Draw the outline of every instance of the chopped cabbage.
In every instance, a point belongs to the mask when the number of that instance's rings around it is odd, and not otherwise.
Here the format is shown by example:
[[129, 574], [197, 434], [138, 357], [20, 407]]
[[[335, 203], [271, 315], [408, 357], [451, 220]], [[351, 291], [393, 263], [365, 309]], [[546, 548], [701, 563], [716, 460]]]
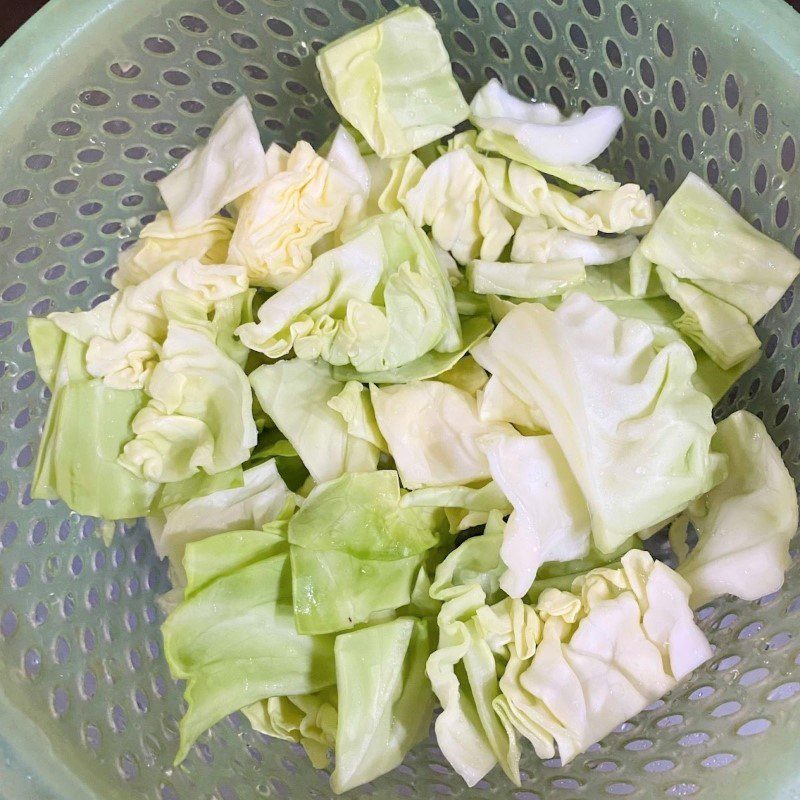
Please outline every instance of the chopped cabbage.
[[172, 172], [158, 183], [158, 187], [170, 213], [174, 229], [179, 231], [200, 226], [229, 203], [239, 198], [264, 180], [267, 175], [268, 164], [248, 99], [242, 96], [229, 107], [218, 120], [205, 143], [185, 156]]
[[452, 484], [466, 484], [491, 478], [488, 463], [477, 442], [480, 436], [515, 432], [507, 423], [483, 422], [478, 417], [476, 399], [457, 387], [437, 381], [420, 381], [405, 384], [371, 389], [372, 402], [378, 425], [387, 443], [404, 486], [410, 490], [426, 486], [444, 486]]
[[555, 260], [544, 263], [539, 262], [519, 263], [475, 260], [471, 262], [467, 270], [467, 276], [471, 290], [479, 294], [488, 294], [530, 299], [564, 294], [583, 283], [587, 275], [583, 261], [579, 258], [564, 260]]
[[247, 346], [272, 358], [282, 357], [292, 349], [302, 359], [322, 358], [334, 365], [352, 364], [359, 372], [393, 369], [409, 363], [433, 350], [445, 353], [456, 352], [461, 346], [460, 327], [451, 286], [442, 273], [430, 244], [422, 231], [412, 225], [401, 211], [367, 220], [345, 244], [318, 257], [307, 271], [289, 286], [267, 299], [258, 311], [259, 322], [244, 325], [236, 331]]
[[743, 312], [751, 323], [755, 323], [777, 302], [800, 271], [800, 260], [782, 246], [751, 226], [716, 192], [695, 174], [690, 173], [664, 207], [656, 222], [640, 244], [643, 257]]
[[[695, 608], [725, 593], [730, 593], [747, 600], [753, 600], [778, 590], [783, 584], [785, 571], [790, 567], [789, 542], [796, 533], [798, 524], [798, 505], [795, 485], [764, 425], [757, 417], [746, 411], [738, 411], [719, 423], [712, 444], [728, 458], [728, 478], [698, 500], [671, 527], [670, 537], [676, 544], [681, 563], [678, 570], [692, 588], [691, 602]], [[693, 525], [698, 535], [697, 545], [686, 556], [685, 545], [688, 523]]]
[[491, 79], [475, 96], [470, 106], [470, 120], [479, 128], [513, 137], [529, 157], [542, 163], [555, 166], [568, 165], [585, 165], [597, 158], [610, 144], [623, 121], [622, 111], [614, 106], [599, 106], [590, 108], [583, 113], [576, 113], [565, 119], [555, 105], [541, 102], [526, 102], [511, 96], [497, 79]]
[[449, 57], [432, 18], [420, 8], [403, 7], [372, 24], [361, 28], [324, 47], [317, 56], [317, 64], [324, 88], [337, 111], [361, 132], [373, 150], [382, 158], [406, 155], [424, 145], [452, 132], [454, 126], [468, 117], [468, 107], [452, 75]]
[[631, 535], [654, 524], [666, 521], [720, 480], [721, 459], [709, 451], [714, 428], [709, 400], [691, 386], [695, 363], [690, 348], [676, 340], [655, 351], [652, 329], [637, 320], [622, 319], [585, 295], [573, 294], [553, 312], [538, 304], [520, 304], [507, 314], [489, 339], [472, 349], [476, 360], [521, 399], [540, 409], [563, 452], [588, 503], [594, 540], [601, 552], [610, 552]]

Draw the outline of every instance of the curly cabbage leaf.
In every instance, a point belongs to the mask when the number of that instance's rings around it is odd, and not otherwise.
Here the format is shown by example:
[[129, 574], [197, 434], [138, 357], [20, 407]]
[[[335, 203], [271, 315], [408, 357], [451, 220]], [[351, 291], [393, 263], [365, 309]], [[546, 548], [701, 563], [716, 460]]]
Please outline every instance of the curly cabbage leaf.
[[427, 237], [401, 211], [369, 219], [353, 232], [345, 244], [318, 257], [307, 271], [289, 286], [268, 298], [258, 311], [259, 322], [244, 325], [236, 331], [247, 347], [277, 359], [293, 349], [298, 358], [309, 360], [319, 358], [338, 366], [350, 365], [364, 373], [397, 368], [414, 361], [432, 350], [443, 353], [454, 353], [461, 348], [461, 333], [452, 288], [442, 272]]

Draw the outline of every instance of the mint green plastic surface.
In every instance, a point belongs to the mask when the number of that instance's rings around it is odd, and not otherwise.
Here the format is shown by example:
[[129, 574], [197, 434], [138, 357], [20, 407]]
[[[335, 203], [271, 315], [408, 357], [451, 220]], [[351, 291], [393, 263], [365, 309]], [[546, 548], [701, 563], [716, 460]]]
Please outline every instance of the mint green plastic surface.
[[[167, 588], [166, 567], [157, 561], [144, 524], [119, 525], [111, 547], [103, 546], [96, 521], [72, 514], [61, 504], [29, 500], [29, 485], [48, 394], [34, 370], [24, 318], [88, 305], [107, 294], [117, 252], [160, 206], [154, 182], [204, 136], [231, 99], [242, 91], [251, 98], [265, 141], [322, 143], [336, 121], [314, 68], [314, 50], [395, 6], [390, 0], [54, 0], [0, 51], [0, 796], [4, 800], [244, 800], [330, 797], [327, 773], [314, 771], [298, 748], [254, 734], [238, 714], [203, 735], [182, 766], [172, 770], [182, 698], [163, 661], [156, 596]], [[576, 107], [613, 101], [626, 111], [623, 137], [612, 145], [608, 163], [618, 178], [635, 180], [666, 199], [690, 169], [707, 178], [753, 222], [800, 255], [800, 102], [800, 17], [782, 0], [426, 0], [421, 4], [436, 16], [466, 97], [494, 74], [517, 92]], [[415, 748], [402, 768], [347, 796], [354, 798], [500, 797], [527, 800], [687, 797], [753, 800], [800, 797], [800, 571], [796, 559], [782, 593], [751, 604], [722, 598], [701, 611], [702, 625], [716, 649], [713, 659], [673, 692], [566, 767], [525, 757], [523, 787], [516, 791], [497, 770], [472, 790], [451, 772], [432, 739]], [[766, 355], [719, 403], [719, 417], [745, 406], [763, 417], [796, 480], [800, 472], [800, 304], [796, 284], [757, 328]]]

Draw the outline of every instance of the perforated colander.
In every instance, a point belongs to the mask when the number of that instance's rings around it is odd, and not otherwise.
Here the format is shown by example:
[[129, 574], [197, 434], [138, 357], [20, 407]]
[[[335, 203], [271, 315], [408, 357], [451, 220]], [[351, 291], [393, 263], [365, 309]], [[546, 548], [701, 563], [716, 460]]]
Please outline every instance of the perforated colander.
[[[238, 714], [203, 735], [183, 765], [172, 770], [182, 699], [163, 662], [156, 595], [168, 587], [144, 525], [120, 525], [110, 548], [97, 537], [97, 521], [70, 513], [63, 504], [30, 500], [32, 466], [49, 396], [36, 375], [24, 318], [96, 304], [107, 296], [118, 249], [131, 241], [160, 205], [154, 183], [204, 136], [237, 92], [250, 96], [265, 140], [322, 142], [336, 120], [321, 88], [312, 56], [323, 44], [395, 7], [393, 0], [55, 0], [0, 51], [0, 797], [6, 800], [252, 800], [263, 797], [330, 797], [326, 773], [313, 771], [298, 748], [254, 733]], [[467, 98], [489, 77], [498, 76], [517, 92], [572, 107], [617, 102], [627, 115], [607, 166], [666, 199], [690, 169], [702, 175], [754, 224], [800, 254], [800, 175], [796, 142], [800, 136], [800, 17], [779, 0], [426, 0], [421, 4], [436, 17]], [[686, 682], [566, 767], [528, 755], [518, 791], [497, 770], [470, 790], [453, 774], [432, 739], [416, 748], [397, 771], [351, 793], [351, 797], [512, 797], [518, 799], [687, 796], [736, 800], [798, 797], [800, 792], [800, 568], [796, 562], [781, 593], [751, 604], [721, 599], [699, 613], [716, 655]], [[745, 406], [763, 418], [796, 479], [800, 471], [800, 302], [791, 288], [757, 329], [764, 343], [764, 359], [731, 390], [717, 410], [718, 418]]]

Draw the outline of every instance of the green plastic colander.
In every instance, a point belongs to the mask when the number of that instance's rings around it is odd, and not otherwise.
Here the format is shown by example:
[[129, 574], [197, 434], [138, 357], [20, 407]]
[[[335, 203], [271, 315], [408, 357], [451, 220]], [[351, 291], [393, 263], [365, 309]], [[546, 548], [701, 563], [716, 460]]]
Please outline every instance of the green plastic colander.
[[[36, 376], [24, 319], [93, 304], [106, 297], [117, 253], [160, 206], [155, 182], [203, 137], [232, 98], [243, 91], [252, 101], [265, 141], [320, 143], [336, 123], [314, 67], [314, 54], [323, 44], [395, 7], [393, 0], [54, 0], [0, 51], [0, 798], [6, 800], [242, 800], [330, 797], [326, 773], [312, 770], [299, 748], [255, 734], [238, 714], [204, 735], [181, 767], [172, 770], [182, 700], [163, 659], [156, 596], [167, 588], [166, 567], [157, 561], [144, 524], [119, 525], [112, 545], [101, 544], [97, 521], [70, 513], [62, 503], [30, 501], [31, 472], [48, 401], [46, 388]], [[780, 0], [423, 0], [422, 5], [436, 17], [466, 96], [494, 75], [517, 92], [572, 107], [615, 102], [626, 111], [623, 133], [611, 148], [609, 167], [666, 199], [690, 169], [707, 178], [751, 221], [800, 255], [800, 17]], [[498, 770], [471, 790], [453, 773], [432, 740], [419, 745], [397, 771], [349, 794], [354, 798], [504, 797], [516, 800], [685, 796], [746, 800], [800, 797], [800, 568], [796, 559], [782, 592], [753, 603], [719, 600], [699, 613], [716, 655], [679, 687], [567, 766], [523, 758], [523, 787], [516, 791]], [[791, 288], [758, 328], [765, 356], [726, 396], [717, 416], [745, 407], [762, 417], [796, 479], [800, 473], [800, 302]]]

